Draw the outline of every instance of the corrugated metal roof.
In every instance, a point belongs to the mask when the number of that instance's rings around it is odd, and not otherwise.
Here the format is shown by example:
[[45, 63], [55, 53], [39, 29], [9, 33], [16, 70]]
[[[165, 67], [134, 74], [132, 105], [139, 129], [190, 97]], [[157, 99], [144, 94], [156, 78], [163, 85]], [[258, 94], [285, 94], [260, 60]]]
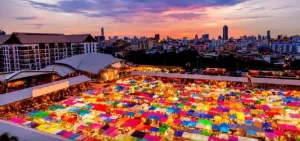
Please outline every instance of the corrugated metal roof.
[[17, 36], [17, 37], [21, 42], [23, 44], [30, 44], [47, 43], [68, 43], [70, 42], [64, 34], [54, 34], [38, 33], [12, 33]]
[[[55, 73], [51, 71], [53, 70], [49, 71], [43, 70], [19, 70], [21, 71], [16, 71], [12, 73], [7, 74], [3, 74], [2, 76], [0, 76], [0, 81], [2, 81], [3, 83], [4, 79], [4, 78], [5, 77], [6, 82], [7, 81], [10, 81], [19, 79], [28, 77], [41, 75]], [[3, 78], [3, 75], [4, 75], [4, 76]]]
[[64, 65], [55, 64], [57, 65], [52, 65], [47, 67], [43, 69], [40, 70], [43, 70], [52, 71], [54, 67], [54, 71], [59, 75], [63, 77], [67, 75], [69, 74], [67, 73], [74, 73], [75, 71], [75, 70], [67, 66], [62, 66]]
[[115, 58], [112, 56], [108, 54], [98, 53], [90, 53], [88, 54], [84, 54], [78, 55], [63, 59], [64, 60], [59, 60], [54, 63], [59, 64], [64, 64], [72, 67], [77, 70], [89, 72], [94, 74], [98, 74], [100, 70], [101, 70], [113, 63], [121, 61], [121, 59]]
[[85, 82], [90, 80], [91, 79], [83, 75], [80, 76], [74, 77], [71, 78], [58, 81], [33, 87], [24, 89], [17, 91], [12, 92], [0, 95], [0, 106], [4, 105], [18, 101], [29, 98], [33, 97], [32, 96], [32, 92], [34, 89], [46, 87], [61, 83], [67, 81], [68, 81], [69, 85], [70, 86], [71, 86]]

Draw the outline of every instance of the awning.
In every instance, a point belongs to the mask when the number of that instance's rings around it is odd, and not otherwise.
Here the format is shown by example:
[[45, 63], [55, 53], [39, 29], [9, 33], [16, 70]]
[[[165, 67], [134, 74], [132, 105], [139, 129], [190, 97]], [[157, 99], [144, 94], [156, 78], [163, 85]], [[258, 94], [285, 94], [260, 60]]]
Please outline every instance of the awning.
[[[12, 92], [0, 95], [0, 106], [4, 105], [18, 101], [29, 98], [33, 97], [33, 94], [35, 90], [40, 90], [38, 96], [42, 95], [56, 91], [57, 91], [62, 89], [66, 87], [55, 87], [59, 84], [68, 84], [68, 87], [71, 86], [85, 82], [90, 80], [91, 79], [83, 75], [75, 77], [58, 81], [33, 87], [24, 89], [17, 91]], [[44, 89], [45, 91], [41, 90], [44, 88], [47, 88], [47, 91]], [[52, 87], [49, 90], [48, 88]]]

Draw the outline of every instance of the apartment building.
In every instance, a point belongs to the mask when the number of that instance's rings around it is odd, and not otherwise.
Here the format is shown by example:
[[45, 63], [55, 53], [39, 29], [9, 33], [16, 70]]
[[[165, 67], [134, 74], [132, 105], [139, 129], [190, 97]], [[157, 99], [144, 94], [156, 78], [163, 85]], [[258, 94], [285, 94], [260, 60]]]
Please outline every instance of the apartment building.
[[68, 57], [75, 55], [83, 54], [88, 53], [95, 53], [100, 51], [100, 46], [98, 42], [89, 34], [78, 34], [74, 35], [66, 35], [67, 39], [69, 40], [71, 44], [70, 49], [68, 52]]
[[296, 42], [271, 42], [270, 46], [271, 50], [275, 51], [273, 52], [284, 53], [300, 53], [300, 43]]
[[[90, 47], [96, 46], [95, 39], [91, 40], [88, 34], [84, 36], [82, 35], [73, 35], [67, 36], [63, 34], [34, 33], [12, 33], [14, 34], [0, 36], [0, 65], [4, 67], [0, 67], [0, 72], [11, 72], [26, 69], [39, 70], [49, 65], [53, 64], [56, 60], [60, 60], [74, 55], [82, 54], [86, 53], [97, 52], [97, 49]], [[81, 39], [85, 37], [89, 39]], [[76, 44], [78, 46], [76, 49]], [[78, 41], [82, 41], [81, 43]]]

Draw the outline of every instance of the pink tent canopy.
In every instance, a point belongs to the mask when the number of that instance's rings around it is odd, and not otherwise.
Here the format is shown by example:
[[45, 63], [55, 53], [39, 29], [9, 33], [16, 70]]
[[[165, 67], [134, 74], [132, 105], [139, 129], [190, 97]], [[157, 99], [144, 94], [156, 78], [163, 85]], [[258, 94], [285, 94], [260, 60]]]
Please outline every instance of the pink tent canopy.
[[74, 134], [71, 132], [65, 132], [62, 136], [66, 138], [68, 138]]
[[175, 122], [173, 123], [178, 125], [182, 122], [181, 121], [180, 119], [176, 119], [172, 122]]
[[18, 118], [14, 118], [9, 121], [19, 124], [22, 124], [26, 122], [26, 120]]
[[91, 123], [89, 126], [93, 128], [95, 128], [99, 129], [103, 127], [103, 125], [95, 123]]
[[276, 137], [277, 136], [273, 133], [266, 132], [265, 134], [266, 136], [267, 137], [272, 139]]
[[208, 141], [228, 141], [225, 139], [220, 139], [216, 137], [212, 136], [210, 136]]
[[162, 138], [158, 136], [149, 135], [151, 134], [146, 134], [143, 138], [148, 140], [151, 141], [158, 141]]
[[278, 136], [284, 136], [285, 134], [283, 131], [279, 130], [274, 130], [274, 133]]
[[81, 131], [81, 130], [85, 129], [85, 126], [83, 125], [81, 125], [77, 127], [77, 130]]

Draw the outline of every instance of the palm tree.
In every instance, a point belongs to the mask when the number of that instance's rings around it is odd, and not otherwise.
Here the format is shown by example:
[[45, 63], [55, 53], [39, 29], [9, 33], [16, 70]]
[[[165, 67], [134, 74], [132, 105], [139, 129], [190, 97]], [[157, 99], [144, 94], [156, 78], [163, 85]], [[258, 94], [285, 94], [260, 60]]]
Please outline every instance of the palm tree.
[[18, 137], [14, 136], [10, 136], [10, 134], [6, 132], [7, 133], [2, 134], [0, 137], [0, 141], [18, 141], [19, 140]]

